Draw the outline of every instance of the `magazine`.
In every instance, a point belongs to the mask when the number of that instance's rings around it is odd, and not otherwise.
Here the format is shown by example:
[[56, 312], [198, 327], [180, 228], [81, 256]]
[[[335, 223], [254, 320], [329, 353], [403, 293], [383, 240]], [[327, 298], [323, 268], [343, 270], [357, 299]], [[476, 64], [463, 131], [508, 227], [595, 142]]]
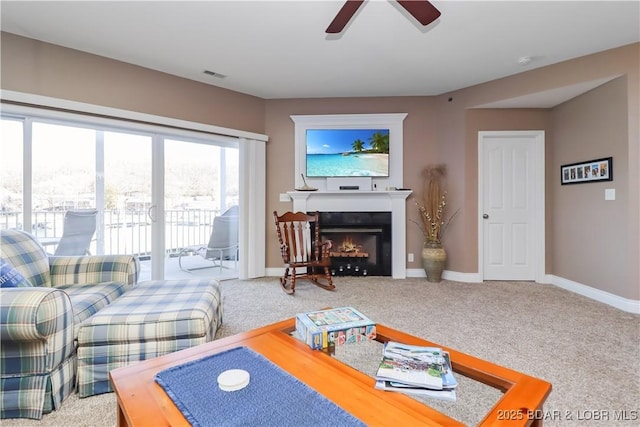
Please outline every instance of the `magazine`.
[[447, 351], [443, 351], [443, 355], [445, 362], [442, 379], [443, 381], [443, 389], [452, 389], [458, 386], [457, 380], [454, 377], [449, 353]]
[[381, 390], [398, 392], [410, 395], [421, 396], [444, 400], [451, 401], [456, 401], [457, 398], [455, 389], [451, 389], [435, 390], [422, 387], [413, 387], [394, 382], [380, 380], [376, 380], [375, 384], [375, 388]]
[[[448, 390], [455, 389], [458, 384], [455, 378], [451, 366], [450, 357], [449, 352], [443, 351], [443, 356], [445, 360], [445, 364], [443, 366], [442, 382], [442, 386], [443, 390]], [[391, 385], [395, 388], [406, 387], [412, 388], [413, 386], [407, 384], [391, 381]]]
[[445, 372], [446, 361], [442, 349], [434, 347], [429, 347], [408, 345], [390, 341], [385, 344], [383, 350], [383, 358], [377, 371], [376, 380], [388, 381], [401, 383], [408, 386], [428, 388], [435, 390], [443, 390], [443, 376]]

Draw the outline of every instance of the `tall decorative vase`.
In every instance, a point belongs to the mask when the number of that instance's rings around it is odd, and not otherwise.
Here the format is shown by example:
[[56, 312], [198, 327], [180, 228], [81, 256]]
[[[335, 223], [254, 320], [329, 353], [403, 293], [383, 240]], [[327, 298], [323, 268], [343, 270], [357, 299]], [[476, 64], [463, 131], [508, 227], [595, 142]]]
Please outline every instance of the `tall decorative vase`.
[[441, 243], [433, 242], [427, 242], [424, 243], [422, 254], [422, 259], [423, 267], [427, 276], [427, 280], [430, 282], [440, 282], [442, 273], [444, 269], [447, 255]]

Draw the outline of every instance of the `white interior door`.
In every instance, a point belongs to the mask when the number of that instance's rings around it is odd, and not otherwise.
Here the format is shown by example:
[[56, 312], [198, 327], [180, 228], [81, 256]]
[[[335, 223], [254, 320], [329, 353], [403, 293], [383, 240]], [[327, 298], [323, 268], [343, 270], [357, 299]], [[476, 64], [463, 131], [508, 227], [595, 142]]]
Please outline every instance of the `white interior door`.
[[479, 211], [480, 215], [479, 232], [479, 248], [481, 273], [484, 280], [539, 280], [544, 273], [544, 191], [543, 158], [544, 135], [542, 131], [526, 132], [479, 132]]

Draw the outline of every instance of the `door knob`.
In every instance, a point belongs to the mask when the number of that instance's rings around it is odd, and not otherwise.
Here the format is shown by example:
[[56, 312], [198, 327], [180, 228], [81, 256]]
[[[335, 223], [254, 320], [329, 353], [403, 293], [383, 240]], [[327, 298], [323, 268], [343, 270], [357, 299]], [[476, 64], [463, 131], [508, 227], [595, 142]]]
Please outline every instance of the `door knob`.
[[489, 217], [489, 215], [485, 213], [484, 215], [483, 213], [483, 218], [486, 219], [490, 218]]

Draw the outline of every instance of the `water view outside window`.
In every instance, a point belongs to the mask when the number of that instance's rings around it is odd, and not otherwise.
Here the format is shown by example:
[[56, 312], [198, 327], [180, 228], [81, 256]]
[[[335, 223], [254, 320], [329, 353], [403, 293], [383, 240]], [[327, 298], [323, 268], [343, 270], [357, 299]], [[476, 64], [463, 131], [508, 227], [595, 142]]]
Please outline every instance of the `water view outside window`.
[[[152, 218], [164, 225], [165, 261], [177, 255], [183, 247], [208, 243], [214, 216], [239, 202], [239, 151], [237, 147], [218, 146], [213, 142], [180, 140], [164, 138], [160, 135], [121, 132], [87, 127], [7, 119], [2, 118], [0, 152], [4, 164], [0, 171], [0, 229], [23, 229], [50, 243], [62, 235], [65, 211], [72, 209], [98, 208], [96, 234], [90, 250], [96, 254], [134, 254], [147, 261], [152, 253]], [[153, 144], [164, 144], [164, 181], [158, 179], [157, 186], [164, 186], [165, 217], [158, 219], [152, 198]], [[32, 131], [31, 179], [23, 189], [23, 171], [28, 157], [23, 157], [30, 142], [23, 142], [23, 135], [29, 125]], [[31, 200], [31, 211], [24, 213], [25, 200]], [[53, 253], [55, 246], [44, 248]]]
[[175, 255], [176, 249], [197, 245], [206, 245], [209, 240], [213, 223], [213, 218], [232, 206], [237, 205], [239, 200], [239, 149], [176, 140], [165, 140], [165, 216], [167, 223], [165, 238], [165, 251]]
[[95, 130], [75, 127], [41, 123], [33, 123], [32, 139], [33, 155], [32, 186], [33, 234], [39, 237], [58, 237], [62, 235], [64, 215], [55, 213], [73, 209], [87, 209], [96, 207], [95, 192], [96, 163], [95, 142], [96, 134]]
[[151, 219], [148, 212], [152, 205], [152, 136], [115, 132], [104, 132], [104, 197], [102, 223], [102, 238], [98, 238], [98, 242], [102, 244], [103, 252], [108, 254], [125, 253], [148, 256], [151, 251], [152, 238]]

